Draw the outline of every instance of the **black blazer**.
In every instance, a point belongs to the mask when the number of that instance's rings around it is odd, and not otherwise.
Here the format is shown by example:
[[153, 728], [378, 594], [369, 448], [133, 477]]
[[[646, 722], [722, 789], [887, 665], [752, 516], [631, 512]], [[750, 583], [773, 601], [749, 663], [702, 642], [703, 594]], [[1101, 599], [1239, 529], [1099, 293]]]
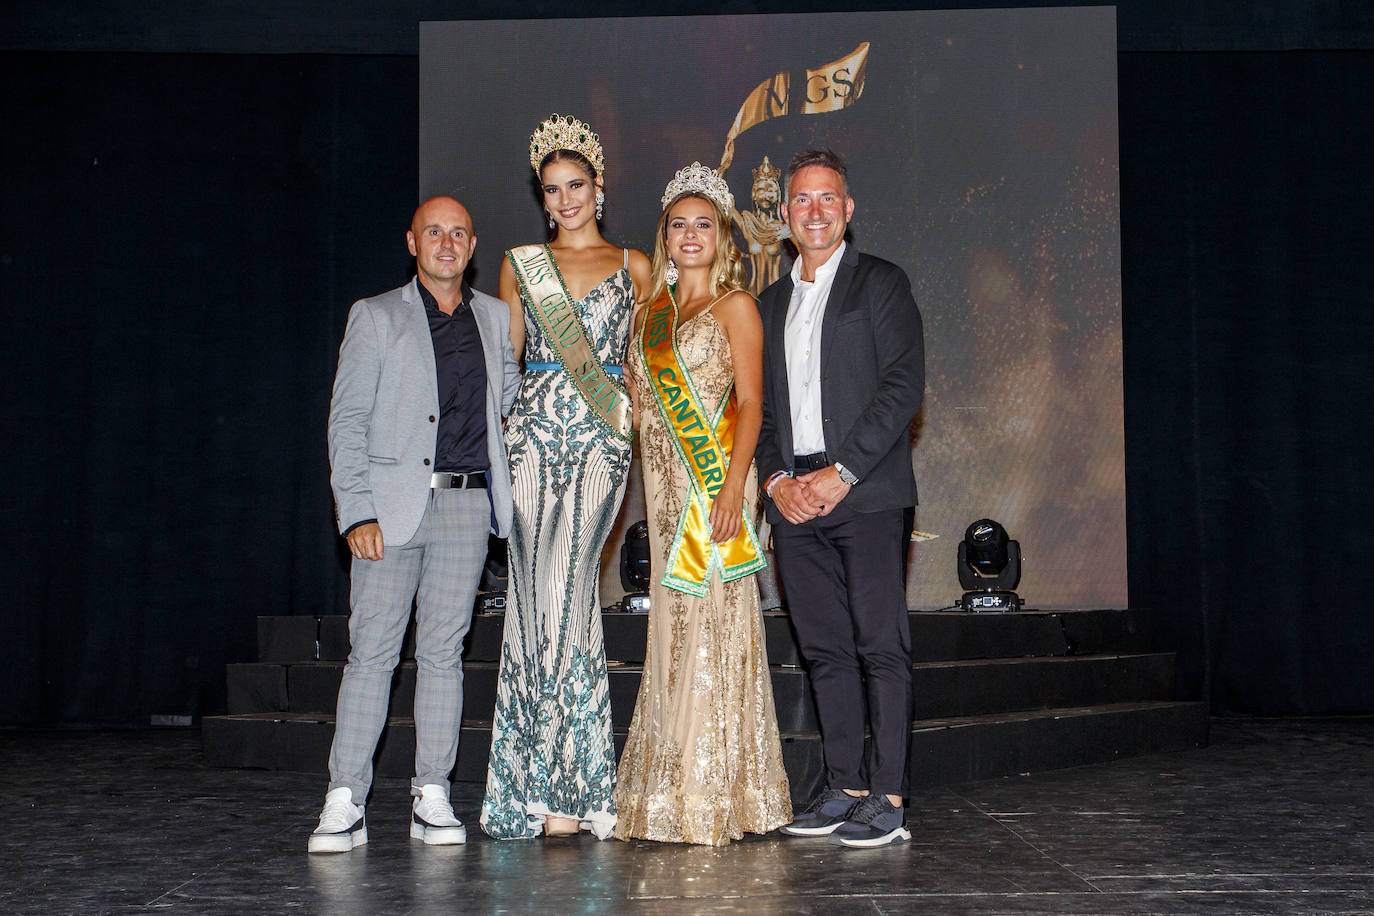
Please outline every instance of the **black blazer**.
[[[917, 502], [908, 430], [921, 405], [924, 388], [924, 349], [922, 320], [905, 272], [890, 262], [860, 253], [849, 245], [841, 258], [822, 319], [820, 374], [824, 434], [828, 459], [840, 462], [860, 479], [843, 501], [855, 511], [868, 512], [912, 506]], [[784, 339], [785, 320], [794, 286], [789, 273], [765, 289], [758, 300], [764, 331], [763, 366], [763, 420], [755, 456], [761, 484], [775, 471], [791, 468], [794, 457]], [[767, 502], [768, 517], [773, 524], [783, 520], [771, 500]]]

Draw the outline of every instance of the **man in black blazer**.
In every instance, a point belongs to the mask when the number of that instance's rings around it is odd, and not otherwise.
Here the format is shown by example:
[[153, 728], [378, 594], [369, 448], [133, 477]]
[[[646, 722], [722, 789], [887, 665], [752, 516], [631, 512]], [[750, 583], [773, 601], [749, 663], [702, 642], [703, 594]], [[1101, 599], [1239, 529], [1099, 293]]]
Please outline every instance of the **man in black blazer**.
[[[786, 169], [782, 210], [799, 253], [791, 272], [762, 292], [759, 302], [765, 333], [763, 420], [755, 459], [765, 491], [780, 579], [815, 695], [826, 763], [826, 787], [784, 832], [799, 836], [828, 836], [833, 844], [871, 848], [910, 839], [905, 820], [911, 716], [910, 635], [903, 578], [906, 549], [906, 511], [916, 503], [908, 430], [924, 395], [923, 325], [906, 274], [894, 264], [854, 251], [843, 239], [854, 209], [843, 161], [829, 150], [798, 153]], [[866, 720], [872, 730], [872, 749], [864, 760]]]

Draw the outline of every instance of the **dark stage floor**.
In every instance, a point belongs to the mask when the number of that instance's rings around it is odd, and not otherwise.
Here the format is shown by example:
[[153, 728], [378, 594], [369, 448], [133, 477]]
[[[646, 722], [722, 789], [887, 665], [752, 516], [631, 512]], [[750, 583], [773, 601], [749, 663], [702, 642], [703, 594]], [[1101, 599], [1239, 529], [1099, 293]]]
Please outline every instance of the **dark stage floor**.
[[782, 913], [1374, 913], [1374, 719], [1335, 720], [1216, 720], [1206, 749], [932, 790], [913, 801], [913, 843], [874, 851], [843, 850], [817, 841], [757, 837], [721, 850], [576, 838], [496, 843], [475, 828], [481, 786], [457, 784], [456, 808], [473, 833], [466, 847], [430, 848], [408, 838], [406, 782], [388, 778], [375, 787], [369, 811], [371, 844], [345, 856], [309, 857], [303, 850], [325, 788], [320, 778], [290, 773], [214, 769], [204, 765], [196, 732], [0, 732], [2, 913], [108, 913], [160, 909], [192, 913], [322, 912], [336, 913], [523, 912]]

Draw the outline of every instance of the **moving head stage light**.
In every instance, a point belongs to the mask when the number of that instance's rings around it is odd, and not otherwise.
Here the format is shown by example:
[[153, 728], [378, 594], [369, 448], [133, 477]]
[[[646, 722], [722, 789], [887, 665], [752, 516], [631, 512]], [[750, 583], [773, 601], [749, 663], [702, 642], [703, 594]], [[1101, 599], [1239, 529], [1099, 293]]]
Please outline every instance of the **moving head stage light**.
[[984, 518], [974, 522], [967, 528], [963, 541], [959, 543], [957, 568], [960, 584], [966, 590], [959, 603], [963, 611], [1015, 611], [1021, 609], [1022, 601], [1014, 590], [1019, 583], [1021, 569], [1019, 543], [1009, 538], [1003, 526], [994, 520]]
[[649, 608], [649, 591], [651, 568], [646, 521], [640, 520], [628, 527], [620, 555], [620, 579], [627, 593], [619, 606], [621, 610], [629, 612], [647, 612]]

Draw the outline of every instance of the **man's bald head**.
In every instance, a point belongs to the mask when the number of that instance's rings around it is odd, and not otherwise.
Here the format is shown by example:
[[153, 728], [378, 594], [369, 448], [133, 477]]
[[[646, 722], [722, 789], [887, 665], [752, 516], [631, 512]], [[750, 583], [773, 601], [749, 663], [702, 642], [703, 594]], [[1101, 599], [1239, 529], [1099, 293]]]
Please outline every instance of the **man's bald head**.
[[435, 287], [459, 283], [475, 249], [476, 239], [472, 218], [467, 209], [453, 197], [437, 196], [424, 201], [415, 211], [407, 238], [409, 250], [416, 257], [417, 269], [423, 281], [433, 292]]
[[417, 207], [412, 218], [411, 231], [415, 232], [420, 228], [433, 222], [437, 219], [452, 222], [460, 220], [465, 222], [471, 235], [476, 235], [471, 215], [464, 205], [455, 198], [447, 195], [439, 195], [426, 200]]

